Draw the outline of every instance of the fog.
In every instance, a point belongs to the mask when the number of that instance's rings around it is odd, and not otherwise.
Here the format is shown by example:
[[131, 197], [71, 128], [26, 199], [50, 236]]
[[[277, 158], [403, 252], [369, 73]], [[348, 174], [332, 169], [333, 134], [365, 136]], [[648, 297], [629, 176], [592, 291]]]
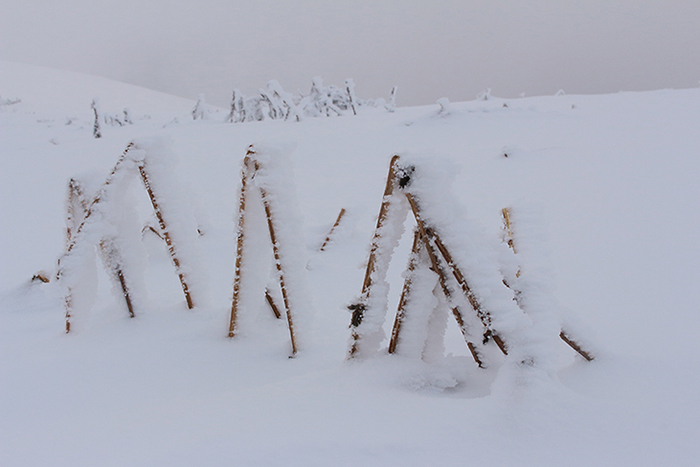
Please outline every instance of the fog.
[[231, 1], [131, 0], [3, 0], [0, 18], [0, 59], [18, 61], [99, 75], [190, 98], [204, 92], [209, 102], [226, 106], [233, 87], [249, 94], [276, 78], [287, 91], [308, 90], [312, 76], [322, 76], [326, 84], [341, 84], [345, 78], [353, 78], [359, 98], [387, 97], [392, 86], [399, 86], [397, 105], [429, 104], [441, 97], [457, 100], [470, 100], [488, 87], [494, 95], [506, 97], [553, 94], [561, 89], [568, 93], [605, 93], [630, 90], [697, 87], [700, 77], [700, 3], [696, 0], [655, 1], [651, 0], [363, 0]]

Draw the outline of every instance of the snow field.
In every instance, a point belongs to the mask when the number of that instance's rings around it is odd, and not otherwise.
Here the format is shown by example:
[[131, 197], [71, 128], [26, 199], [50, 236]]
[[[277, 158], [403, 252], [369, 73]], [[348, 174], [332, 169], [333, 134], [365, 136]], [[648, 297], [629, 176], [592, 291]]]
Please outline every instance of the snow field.
[[[2, 240], [0, 321], [7, 332], [0, 342], [0, 455], [4, 465], [229, 465], [463, 465], [467, 463], [514, 465], [694, 465], [697, 458], [698, 379], [692, 371], [700, 362], [695, 332], [700, 325], [694, 293], [700, 255], [696, 245], [698, 199], [698, 90], [518, 99], [450, 103], [450, 115], [438, 115], [439, 105], [291, 123], [223, 124], [227, 112], [213, 112], [209, 121], [191, 120], [194, 104], [83, 76], [3, 64], [0, 68], [0, 95], [21, 98], [22, 103], [0, 106], [2, 197]], [[98, 187], [128, 143], [145, 135], [172, 142], [163, 154], [180, 160], [160, 177], [185, 183], [163, 197], [192, 226], [208, 220], [204, 235], [191, 238], [207, 289], [205, 303], [188, 312], [164, 242], [148, 231], [133, 247], [145, 248], [143, 275], [145, 310], [130, 320], [94, 255], [76, 255], [92, 266], [74, 266], [88, 275], [74, 283], [95, 293], [91, 316], [76, 315], [76, 334], [64, 335], [62, 292], [55, 284], [26, 284], [37, 269], [51, 270], [65, 246], [65, 195], [68, 179], [87, 170]], [[423, 203], [461, 267], [495, 311], [498, 326], [524, 339], [521, 348], [536, 359], [533, 367], [502, 356], [492, 344], [485, 348], [491, 367], [477, 369], [450, 314], [431, 314], [448, 308], [432, 292], [436, 279], [420, 281], [428, 330], [412, 321], [428, 346], [401, 347], [398, 355], [384, 354], [412, 240], [411, 222], [395, 227], [395, 253], [386, 273], [388, 315], [377, 328], [382, 334], [372, 358], [347, 363], [350, 312], [345, 308], [359, 293], [391, 154], [417, 159], [424, 175], [415, 179]], [[286, 185], [274, 201], [300, 223], [284, 220], [307, 291], [296, 296], [310, 308], [303, 352], [289, 360], [289, 333], [256, 291], [270, 284], [273, 262], [262, 208], [249, 214], [256, 236], [251, 236], [250, 286], [239, 339], [226, 339], [235, 252], [235, 220], [241, 163], [249, 144], [264, 148], [266, 143], [278, 154]], [[140, 181], [127, 175], [124, 225], [138, 213], [138, 229], [153, 217]], [[90, 101], [96, 96], [107, 113], [132, 108], [134, 125], [102, 126], [103, 138], [93, 140]], [[597, 360], [588, 364], [556, 337], [560, 323], [592, 348]], [[502, 271], [511, 278], [517, 268], [527, 315], [520, 312], [500, 282]], [[518, 253], [514, 255], [501, 240], [501, 208], [511, 206]], [[317, 251], [341, 208], [348, 212], [324, 252]], [[93, 252], [101, 234], [89, 230]], [[279, 140], [296, 146], [291, 153], [280, 147]], [[439, 345], [446, 320], [444, 355]]]

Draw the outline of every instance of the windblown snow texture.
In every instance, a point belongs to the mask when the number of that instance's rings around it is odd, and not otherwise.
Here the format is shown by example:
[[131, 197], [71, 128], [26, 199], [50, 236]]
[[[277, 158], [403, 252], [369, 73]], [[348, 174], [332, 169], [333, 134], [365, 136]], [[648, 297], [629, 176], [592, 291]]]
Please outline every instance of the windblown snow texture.
[[[5, 62], [0, 63], [0, 329], [0, 463], [11, 466], [178, 465], [292, 465], [595, 465], [697, 465], [700, 382], [692, 370], [700, 365], [696, 291], [700, 265], [697, 176], [700, 171], [700, 89], [594, 96], [566, 95], [449, 103], [449, 113], [439, 116], [440, 105], [387, 110], [363, 105], [336, 118], [228, 124], [229, 109], [212, 108], [209, 120], [192, 120], [193, 102], [94, 77]], [[385, 353], [412, 241], [409, 210], [402, 200], [379, 248], [392, 261], [380, 264], [363, 331], [371, 344], [361, 360], [347, 361], [350, 315], [346, 308], [359, 294], [392, 154], [417, 167], [411, 188], [509, 347], [506, 357], [491, 343], [482, 347], [486, 370], [475, 365], [432, 273], [422, 265], [396, 354]], [[250, 228], [240, 338], [226, 339], [233, 275], [240, 166], [250, 144], [254, 144], [267, 167], [257, 182], [270, 192], [301, 350], [290, 361], [287, 323], [276, 319], [264, 300], [265, 285], [281, 305], [261, 200], [251, 199]], [[83, 181], [88, 200], [96, 193], [131, 140], [141, 148], [132, 155], [146, 161], [189, 279], [196, 308], [188, 311], [164, 241], [148, 229], [139, 240], [137, 230], [155, 220], [132, 159], [92, 214], [72, 252], [61, 260], [62, 280], [31, 281], [38, 270], [53, 271], [66, 248], [66, 187], [71, 177]], [[99, 242], [107, 236], [120, 244], [128, 277], [144, 277], [134, 320], [97, 258]], [[102, 138], [93, 138], [94, 113], [89, 105], [96, 96], [104, 116], [120, 115], [128, 107], [131, 124], [101, 124]], [[559, 325], [596, 355], [588, 363], [557, 337]], [[502, 242], [502, 208], [511, 207], [517, 254]], [[64, 297], [67, 284], [73, 292], [75, 333], [64, 334]], [[481, 338], [481, 324], [460, 293], [453, 294], [474, 335]], [[325, 251], [317, 250], [342, 207], [348, 212]], [[196, 229], [207, 220], [201, 237]]]

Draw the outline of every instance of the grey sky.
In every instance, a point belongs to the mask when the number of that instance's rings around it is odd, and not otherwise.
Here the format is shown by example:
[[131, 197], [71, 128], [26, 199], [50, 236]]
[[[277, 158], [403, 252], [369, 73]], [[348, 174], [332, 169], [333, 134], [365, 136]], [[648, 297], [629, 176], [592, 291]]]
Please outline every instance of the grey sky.
[[392, 85], [399, 85], [398, 105], [426, 104], [446, 95], [452, 100], [471, 100], [478, 92], [491, 87], [493, 95], [507, 96], [552, 94], [562, 88], [568, 93], [603, 93], [630, 90], [697, 87], [700, 77], [700, 0], [431, 0], [347, 0], [245, 1], [189, 0], [2, 0], [0, 19], [0, 58], [91, 73], [191, 98], [205, 92], [208, 101], [226, 106], [233, 87], [250, 94], [271, 79], [277, 79], [287, 91], [308, 90], [312, 76], [322, 76], [327, 84], [340, 84], [347, 77], [355, 79], [357, 95], [362, 98], [387, 97]]

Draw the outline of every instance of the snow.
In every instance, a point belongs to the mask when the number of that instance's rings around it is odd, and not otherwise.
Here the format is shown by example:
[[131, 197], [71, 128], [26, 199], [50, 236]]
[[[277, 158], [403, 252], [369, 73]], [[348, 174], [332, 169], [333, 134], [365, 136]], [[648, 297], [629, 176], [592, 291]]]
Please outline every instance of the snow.
[[[698, 172], [700, 168], [700, 89], [590, 96], [571, 95], [449, 103], [449, 113], [439, 114], [440, 105], [386, 110], [359, 106], [357, 116], [224, 124], [228, 109], [212, 108], [209, 120], [192, 120], [194, 102], [88, 76], [0, 61], [0, 327], [0, 465], [365, 465], [693, 465], [697, 464], [700, 408], [697, 282], [700, 275]], [[503, 332], [512, 354], [504, 357], [492, 343], [483, 347], [489, 368], [476, 367], [431, 271], [421, 267], [415, 318], [402, 335], [409, 343], [392, 356], [385, 352], [412, 244], [412, 220], [392, 222], [385, 249], [395, 251], [386, 266], [386, 296], [378, 290], [377, 341], [363, 358], [347, 361], [350, 314], [345, 307], [359, 296], [391, 155], [416, 165], [415, 189], [423, 207]], [[89, 235], [85, 255], [74, 255], [75, 286], [85, 291], [75, 333], [64, 334], [63, 286], [52, 278], [65, 248], [66, 186], [73, 176], [85, 183], [87, 199], [100, 187], [131, 140], [143, 148], [147, 165], [153, 157], [154, 176], [183, 254], [192, 262], [195, 309], [188, 311], [164, 241], [146, 230], [138, 243], [133, 231], [156, 220], [136, 170], [123, 174], [125, 185], [114, 191]], [[270, 190], [303, 344], [295, 359], [289, 359], [289, 334], [285, 320], [276, 320], [258, 290], [276, 282], [263, 209], [251, 210], [245, 305], [240, 335], [227, 339], [233, 280], [240, 167], [251, 143], [268, 159], [270, 172], [258, 182]], [[129, 240], [124, 248], [141, 278], [140, 310], [132, 320], [93, 253], [105, 233]], [[92, 137], [92, 100], [98, 97], [102, 111], [113, 116], [129, 107], [133, 125], [102, 125], [100, 140]], [[561, 324], [597, 357], [587, 363], [555, 335]], [[501, 208], [511, 207], [517, 255], [502, 242]], [[521, 292], [524, 314], [501, 281], [503, 272]], [[323, 252], [318, 250], [342, 207], [347, 211]], [[54, 273], [49, 284], [29, 281], [41, 269]], [[466, 302], [462, 311], [478, 324]]]

